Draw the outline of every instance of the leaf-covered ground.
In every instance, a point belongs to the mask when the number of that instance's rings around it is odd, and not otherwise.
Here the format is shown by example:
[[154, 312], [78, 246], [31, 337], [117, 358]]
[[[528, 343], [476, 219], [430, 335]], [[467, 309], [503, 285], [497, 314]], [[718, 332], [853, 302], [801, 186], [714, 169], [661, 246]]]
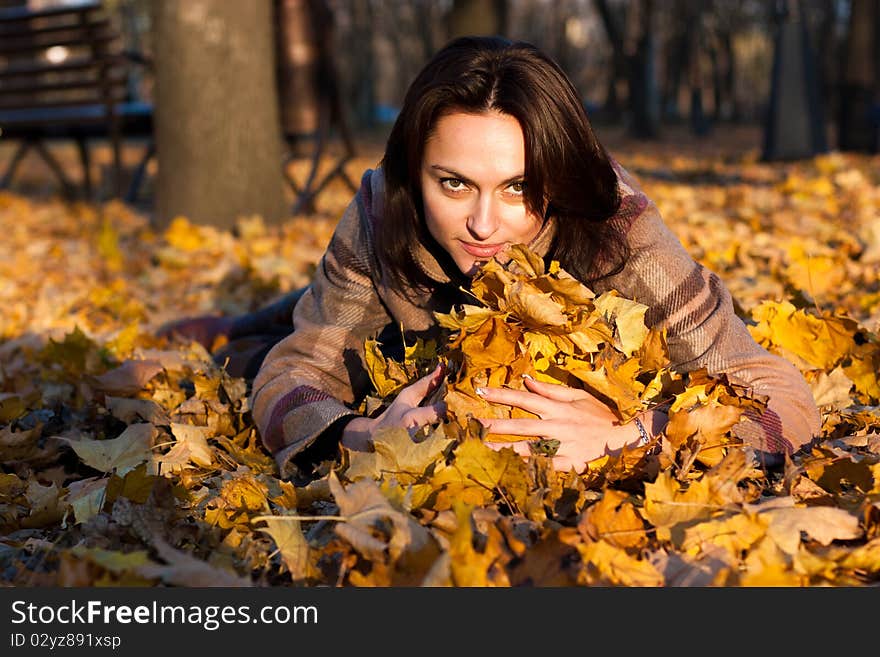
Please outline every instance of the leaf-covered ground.
[[[477, 294], [490, 308], [472, 307], [442, 319], [459, 339], [444, 345], [412, 345], [403, 364], [371, 358], [376, 406], [434, 358], [456, 365], [448, 388], [452, 421], [416, 441], [388, 433], [369, 456], [345, 453], [340, 463], [325, 463], [312, 482], [284, 481], [259, 443], [249, 412], [246, 381], [228, 376], [200, 346], [156, 338], [163, 322], [190, 314], [243, 311], [308, 281], [350, 193], [340, 186], [321, 198], [321, 213], [268, 228], [257, 218], [243, 219], [232, 234], [195, 226], [181, 218], [162, 233], [152, 230], [146, 217], [119, 203], [86, 205], [0, 193], [0, 534], [0, 579], [5, 585], [350, 586], [425, 585], [621, 585], [625, 586], [876, 585], [880, 576], [880, 158], [833, 153], [802, 162], [769, 165], [742, 151], [622, 149], [614, 152], [639, 178], [689, 252], [724, 278], [756, 340], [802, 370], [823, 413], [822, 440], [780, 467], [766, 469], [734, 436], [743, 411], [762, 405], [725, 380], [700, 375], [677, 378], [664, 368], [662, 337], [641, 329], [639, 306], [618, 298], [593, 299], [558, 281], [558, 272], [502, 271]], [[672, 404], [672, 421], [658, 453], [650, 446], [595, 460], [583, 473], [554, 471], [539, 448], [531, 459], [487, 449], [466, 415], [481, 405], [472, 389], [484, 382], [513, 384], [522, 373], [583, 384], [602, 393], [623, 419], [661, 400]], [[375, 159], [351, 163], [352, 178]]]

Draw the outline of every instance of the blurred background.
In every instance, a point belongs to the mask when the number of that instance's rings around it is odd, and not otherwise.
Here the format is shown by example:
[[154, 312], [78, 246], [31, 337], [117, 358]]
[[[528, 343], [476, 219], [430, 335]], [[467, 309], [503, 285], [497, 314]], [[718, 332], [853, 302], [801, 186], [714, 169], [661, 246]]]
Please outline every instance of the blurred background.
[[[554, 57], [576, 85], [600, 138], [611, 149], [676, 153], [696, 152], [771, 162], [803, 159], [834, 150], [877, 154], [880, 101], [880, 0], [247, 0], [105, 0], [100, 3], [56, 0], [0, 0], [0, 175], [5, 188], [36, 195], [64, 191], [68, 196], [99, 200], [120, 197], [147, 212], [159, 227], [181, 213], [194, 221], [229, 227], [243, 214], [259, 214], [269, 223], [322, 210], [322, 195], [338, 192], [349, 199], [365, 166], [374, 166], [409, 83], [428, 58], [450, 38], [464, 34], [497, 34], [534, 43]], [[97, 96], [82, 96], [64, 66], [88, 57], [99, 59]], [[70, 100], [106, 108], [87, 133], [77, 128], [76, 111], [49, 125], [45, 111], [56, 112]], [[108, 56], [119, 69], [118, 87], [108, 101]], [[63, 20], [54, 14], [65, 8], [77, 10]], [[81, 37], [70, 31], [91, 24]], [[96, 47], [96, 34], [108, 37]]]

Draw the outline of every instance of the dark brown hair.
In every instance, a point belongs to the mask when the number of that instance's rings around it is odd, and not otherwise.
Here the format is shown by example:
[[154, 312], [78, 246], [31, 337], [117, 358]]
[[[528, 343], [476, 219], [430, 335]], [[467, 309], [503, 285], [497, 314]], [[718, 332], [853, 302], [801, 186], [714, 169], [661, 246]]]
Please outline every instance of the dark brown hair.
[[523, 131], [525, 151], [525, 204], [531, 212], [556, 219], [556, 236], [548, 258], [556, 259], [571, 274], [586, 284], [620, 270], [627, 255], [624, 241], [609, 222], [621, 203], [616, 174], [609, 157], [593, 133], [582, 102], [568, 77], [552, 60], [531, 44], [494, 37], [460, 37], [447, 44], [427, 63], [410, 86], [389, 137], [382, 163], [385, 179], [384, 213], [377, 232], [377, 247], [392, 279], [402, 285], [431, 285], [414, 258], [412, 244], [419, 240], [449, 266], [450, 259], [430, 236], [424, 220], [420, 181], [420, 170], [426, 142], [440, 116], [457, 111], [477, 113], [494, 110], [516, 117]]

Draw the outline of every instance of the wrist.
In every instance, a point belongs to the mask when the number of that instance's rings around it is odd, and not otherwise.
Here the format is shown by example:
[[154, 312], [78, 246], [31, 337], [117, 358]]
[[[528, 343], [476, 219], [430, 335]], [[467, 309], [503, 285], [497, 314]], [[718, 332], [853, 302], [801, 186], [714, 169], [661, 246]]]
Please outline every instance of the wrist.
[[373, 421], [369, 418], [361, 416], [355, 418], [348, 422], [343, 431], [340, 442], [343, 446], [351, 450], [358, 451], [372, 451], [373, 448], [370, 429]]
[[[649, 444], [662, 432], [668, 420], [667, 414], [661, 411], [653, 410], [635, 416], [633, 422], [637, 431], [637, 437], [633, 445], [637, 447], [641, 447]], [[657, 453], [660, 449], [660, 441], [656, 439], [654, 447], [651, 449], [651, 453]]]

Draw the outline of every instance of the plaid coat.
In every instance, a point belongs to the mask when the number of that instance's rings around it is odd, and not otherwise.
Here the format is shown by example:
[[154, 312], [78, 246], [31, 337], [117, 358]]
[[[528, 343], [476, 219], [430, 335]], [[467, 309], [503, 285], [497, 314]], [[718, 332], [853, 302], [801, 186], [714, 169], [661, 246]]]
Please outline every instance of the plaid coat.
[[[465, 300], [431, 253], [421, 244], [414, 245], [416, 259], [437, 286], [428, 291], [399, 290], [382, 279], [371, 263], [376, 256], [374, 236], [382, 224], [383, 177], [380, 169], [365, 171], [360, 189], [340, 220], [307, 292], [298, 302], [293, 313], [294, 330], [266, 355], [252, 387], [252, 413], [264, 445], [275, 457], [284, 476], [295, 472], [290, 459], [315, 441], [335, 421], [354, 414], [353, 407], [368, 391], [369, 379], [363, 365], [364, 339], [378, 336], [385, 328], [403, 327], [411, 334], [430, 334], [435, 327], [433, 311], [448, 312], [452, 304]], [[734, 312], [731, 295], [717, 276], [692, 259], [662, 220], [656, 207], [644, 194], [633, 177], [617, 165], [623, 202], [614, 220], [624, 225], [632, 255], [620, 273], [590, 287], [598, 294], [611, 288], [650, 307], [645, 317], [648, 325], [666, 329], [671, 361], [681, 373], [705, 367], [711, 373], [726, 373], [731, 381], [749, 386], [753, 392], [769, 396], [768, 412], [737, 424], [737, 434], [748, 444], [768, 453], [792, 452], [809, 442], [820, 430], [820, 416], [806, 381], [792, 364], [760, 347]], [[555, 222], [548, 221], [529, 247], [541, 256], [547, 253], [554, 235]]]

